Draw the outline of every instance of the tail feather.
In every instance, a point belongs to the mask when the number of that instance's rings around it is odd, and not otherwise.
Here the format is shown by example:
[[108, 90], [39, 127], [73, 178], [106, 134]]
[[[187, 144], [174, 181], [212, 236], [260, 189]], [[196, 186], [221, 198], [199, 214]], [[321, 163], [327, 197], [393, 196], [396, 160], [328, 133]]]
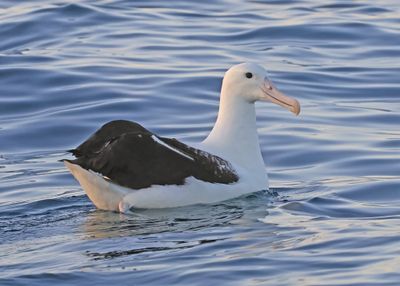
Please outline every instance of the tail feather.
[[76, 157], [78, 157], [82, 156], [82, 154], [80, 150], [78, 149], [69, 149], [71, 150], [67, 150], [66, 152], [71, 153]]

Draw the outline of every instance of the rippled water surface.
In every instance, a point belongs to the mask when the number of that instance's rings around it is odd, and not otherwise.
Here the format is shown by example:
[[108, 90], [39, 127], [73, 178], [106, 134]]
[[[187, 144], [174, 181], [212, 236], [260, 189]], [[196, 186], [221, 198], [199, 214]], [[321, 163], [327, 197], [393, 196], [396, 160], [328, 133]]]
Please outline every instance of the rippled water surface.
[[[7, 285], [198, 285], [400, 285], [400, 4], [397, 0], [371, 1], [312, 0], [276, 1], [125, 1], [121, 0], [29, 1], [1, 0], [0, 8], [0, 285]], [[162, 210], [141, 210], [130, 216], [96, 210], [77, 183], [58, 160], [66, 156], [65, 151], [77, 145], [102, 124], [113, 119], [128, 119], [140, 122], [154, 132], [192, 142], [202, 140], [212, 128], [217, 113], [219, 90], [224, 71], [232, 65], [244, 61], [254, 61], [265, 65], [278, 88], [302, 102], [302, 114], [297, 118], [278, 107], [266, 103], [257, 105], [260, 140], [272, 188], [266, 193], [260, 193], [218, 204]]]

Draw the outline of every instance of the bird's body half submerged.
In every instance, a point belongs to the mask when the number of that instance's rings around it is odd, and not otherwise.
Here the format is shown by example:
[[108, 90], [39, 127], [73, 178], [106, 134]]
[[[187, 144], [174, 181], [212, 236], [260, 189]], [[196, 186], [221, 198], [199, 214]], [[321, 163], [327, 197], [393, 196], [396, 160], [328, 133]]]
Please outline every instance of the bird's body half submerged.
[[162, 208], [204, 203], [213, 203], [234, 198], [252, 192], [268, 189], [268, 179], [260, 149], [256, 125], [255, 101], [260, 100], [272, 101], [298, 114], [301, 109], [297, 101], [280, 93], [266, 76], [266, 70], [255, 64], [241, 64], [231, 68], [225, 75], [222, 87], [218, 117], [213, 129], [207, 138], [195, 146], [189, 146], [177, 140], [158, 136], [136, 123], [123, 120], [111, 121], [103, 126], [87, 140], [75, 149], [71, 150], [76, 159], [72, 160], [64, 160], [65, 164], [80, 184], [94, 204], [100, 209], [126, 212], [133, 208]]

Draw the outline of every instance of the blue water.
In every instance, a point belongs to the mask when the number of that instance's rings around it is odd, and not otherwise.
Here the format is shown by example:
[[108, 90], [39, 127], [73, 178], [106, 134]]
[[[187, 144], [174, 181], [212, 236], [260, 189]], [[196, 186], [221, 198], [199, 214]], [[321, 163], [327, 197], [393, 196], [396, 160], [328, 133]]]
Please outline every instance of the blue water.
[[[327, 0], [259, 1], [218, 0], [188, 1], [127, 1], [123, 0], [25, 1], [1, 0], [0, 9], [0, 285], [229, 285], [400, 285], [400, 4], [398, 0], [366, 1]], [[64, 151], [76, 146], [103, 123], [115, 119], [135, 120], [161, 135], [196, 142], [204, 138], [212, 128], [218, 108], [219, 89], [224, 71], [233, 65], [244, 61], [255, 61], [267, 67], [271, 78], [280, 89], [302, 103], [302, 114], [297, 118], [276, 105], [261, 103], [257, 105], [260, 142], [272, 186], [271, 191], [213, 205], [188, 207], [165, 210], [142, 210], [131, 216], [96, 210], [77, 183], [58, 160], [66, 156]]]

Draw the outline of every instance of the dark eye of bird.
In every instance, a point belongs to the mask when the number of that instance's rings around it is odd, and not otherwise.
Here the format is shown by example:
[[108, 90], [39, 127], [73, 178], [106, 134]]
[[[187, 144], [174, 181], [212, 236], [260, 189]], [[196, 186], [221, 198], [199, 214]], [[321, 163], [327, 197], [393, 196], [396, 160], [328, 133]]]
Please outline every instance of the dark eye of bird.
[[253, 74], [249, 72], [248, 72], [245, 74], [248, 79], [249, 77], [249, 79], [253, 77]]

